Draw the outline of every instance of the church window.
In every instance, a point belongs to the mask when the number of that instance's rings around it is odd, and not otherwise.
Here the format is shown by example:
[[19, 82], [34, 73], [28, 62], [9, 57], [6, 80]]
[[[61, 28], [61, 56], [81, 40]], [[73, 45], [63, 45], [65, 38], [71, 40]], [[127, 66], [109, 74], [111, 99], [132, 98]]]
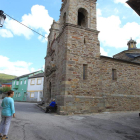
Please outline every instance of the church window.
[[88, 25], [88, 13], [84, 8], [80, 8], [78, 11], [78, 25], [80, 26], [87, 27]]
[[67, 23], [66, 22], [66, 13], [64, 13], [63, 20], [63, 24]]
[[116, 69], [112, 69], [112, 80], [117, 80], [117, 73]]
[[84, 37], [84, 44], [86, 44], [86, 39]]
[[83, 66], [83, 80], [86, 80], [87, 78], [87, 66], [89, 65], [85, 64]]

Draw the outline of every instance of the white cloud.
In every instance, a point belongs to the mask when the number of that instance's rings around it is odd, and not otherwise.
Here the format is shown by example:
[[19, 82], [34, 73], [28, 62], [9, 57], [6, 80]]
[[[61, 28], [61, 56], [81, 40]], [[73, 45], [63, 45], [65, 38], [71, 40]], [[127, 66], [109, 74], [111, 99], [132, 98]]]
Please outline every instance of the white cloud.
[[0, 36], [7, 38], [13, 37], [13, 34], [8, 30], [4, 29], [0, 29]]
[[26, 37], [27, 39], [31, 39], [30, 38], [33, 34], [33, 32], [20, 24], [17, 22], [8, 18], [7, 18], [5, 22], [5, 25], [6, 29], [13, 33], [13, 35], [21, 36], [22, 35]]
[[28, 68], [32, 65], [32, 63], [28, 63], [24, 61], [19, 61], [13, 62], [9, 60], [10, 59], [4, 56], [0, 55], [0, 73], [3, 73], [13, 75], [19, 76], [22, 75], [27, 74], [33, 71], [34, 70], [36, 69], [30, 68], [32, 69]]
[[53, 18], [49, 16], [48, 11], [49, 10], [46, 10], [44, 6], [38, 5], [34, 5], [31, 9], [31, 14], [26, 15], [26, 13], [22, 18], [22, 20], [24, 24], [32, 27], [36, 29], [43, 29], [48, 35], [49, 31], [49, 30], [53, 21]]
[[[47, 35], [49, 34], [49, 30], [53, 21], [53, 18], [49, 16], [48, 11], [49, 10], [46, 10], [44, 6], [39, 5], [35, 5], [31, 8], [31, 12], [30, 14], [26, 14], [22, 16], [22, 20], [21, 23], [24, 24], [29, 27], [37, 31], [37, 32], [44, 31], [46, 34]], [[12, 34], [15, 35], [19, 36], [23, 35], [24, 36], [28, 39], [30, 39], [33, 34], [33, 32], [27, 28], [20, 24], [14, 20], [7, 18], [5, 22], [5, 26], [3, 26], [7, 29], [6, 30], [5, 32], [9, 32], [8, 33], [2, 36], [1, 34], [2, 37], [6, 37], [10, 34], [11, 35], [11, 36], [8, 36], [10, 37], [12, 37], [12, 35]], [[13, 33], [11, 34], [9, 33], [11, 32]], [[44, 43], [44, 38], [43, 41]], [[42, 42], [42, 39], [41, 40]]]
[[125, 2], [128, 0], [114, 0], [115, 3], [121, 3], [125, 5], [127, 7], [129, 7], [127, 3]]
[[108, 56], [108, 54], [101, 46], [100, 49], [101, 55]]
[[112, 16], [106, 18], [104, 17], [98, 16], [97, 22], [98, 21], [97, 27], [100, 32], [99, 36], [99, 40], [106, 46], [110, 47], [121, 48], [127, 47], [127, 41], [132, 37], [134, 39], [139, 39], [140, 37], [140, 24], [139, 24], [135, 22], [127, 23], [123, 26], [122, 26], [120, 18], [117, 16], [112, 15]]
[[97, 9], [97, 16], [101, 16], [102, 14], [101, 10], [99, 9]]

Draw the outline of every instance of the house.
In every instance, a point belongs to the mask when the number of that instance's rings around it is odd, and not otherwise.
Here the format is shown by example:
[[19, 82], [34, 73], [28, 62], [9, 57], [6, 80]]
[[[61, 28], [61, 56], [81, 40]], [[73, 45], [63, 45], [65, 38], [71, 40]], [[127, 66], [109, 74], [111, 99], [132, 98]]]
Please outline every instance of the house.
[[41, 73], [44, 71], [40, 70], [38, 71], [24, 75], [23, 75], [12, 80], [12, 89], [14, 92], [14, 97], [13, 97], [15, 101], [28, 101], [26, 99], [27, 93], [28, 79], [30, 77], [35, 75], [39, 73]]
[[97, 29], [96, 8], [96, 4], [97, 0], [62, 0], [62, 6], [60, 12], [60, 18], [58, 22], [54, 21], [51, 27], [49, 36], [48, 37], [48, 41], [47, 54], [45, 58], [45, 71], [44, 82], [43, 99], [47, 104], [51, 99], [55, 98], [58, 105], [58, 113], [61, 114], [84, 113], [89, 113], [107, 111], [133, 111], [140, 110], [140, 50], [136, 48], [136, 43], [133, 39], [128, 42], [128, 50], [125, 51], [111, 57], [101, 56], [100, 53], [100, 43], [98, 39], [99, 32]]
[[26, 100], [29, 101], [38, 102], [42, 100], [43, 95], [43, 91], [44, 77], [44, 73], [40, 73], [38, 74], [37, 74], [28, 78], [28, 82], [27, 93]]
[[140, 17], [140, 1], [138, 0], [128, 0], [127, 3]]
[[11, 88], [12, 87], [12, 83], [4, 83], [3, 82], [2, 87], [10, 87]]

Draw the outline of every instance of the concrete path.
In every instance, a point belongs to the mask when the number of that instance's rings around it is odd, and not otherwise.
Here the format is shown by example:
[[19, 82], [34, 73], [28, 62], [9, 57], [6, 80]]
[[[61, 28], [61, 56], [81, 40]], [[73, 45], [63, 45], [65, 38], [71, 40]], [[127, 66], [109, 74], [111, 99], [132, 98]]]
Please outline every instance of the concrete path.
[[138, 116], [139, 112], [111, 113], [105, 113], [97, 114], [85, 115], [65, 116], [61, 116], [54, 114], [46, 114], [34, 104], [30, 103], [15, 103], [16, 111], [16, 118], [13, 118], [12, 121], [9, 133], [9, 140], [140, 140], [140, 119]]

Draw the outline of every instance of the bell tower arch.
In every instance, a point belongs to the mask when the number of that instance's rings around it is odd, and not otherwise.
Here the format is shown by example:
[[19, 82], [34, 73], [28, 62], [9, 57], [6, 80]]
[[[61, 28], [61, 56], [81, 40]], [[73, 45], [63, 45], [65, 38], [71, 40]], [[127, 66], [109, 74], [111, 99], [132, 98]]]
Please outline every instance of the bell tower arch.
[[65, 23], [67, 23], [81, 26], [92, 29], [96, 30], [96, 1], [98, 0], [62, 0], [63, 4], [62, 2], [61, 14], [60, 18], [61, 28], [62, 28], [64, 21], [64, 16], [65, 18]]

